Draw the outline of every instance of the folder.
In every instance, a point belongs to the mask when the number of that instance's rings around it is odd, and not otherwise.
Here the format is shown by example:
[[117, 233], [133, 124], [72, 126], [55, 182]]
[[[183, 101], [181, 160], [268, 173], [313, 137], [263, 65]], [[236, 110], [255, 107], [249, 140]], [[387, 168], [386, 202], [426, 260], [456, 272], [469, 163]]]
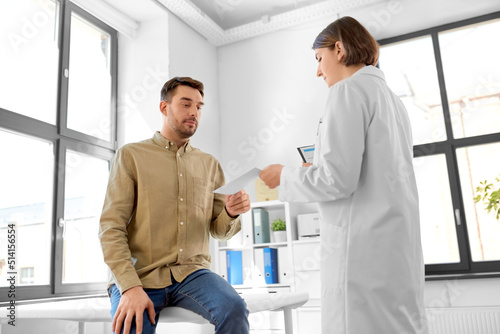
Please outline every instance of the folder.
[[227, 275], [228, 282], [232, 285], [243, 284], [243, 276], [242, 255], [242, 251], [228, 250], [226, 253]]
[[263, 285], [267, 282], [265, 282], [264, 260], [264, 256], [263, 249], [261, 248], [257, 248], [255, 249], [254, 250], [254, 271], [255, 275], [254, 282], [259, 285]]
[[256, 208], [252, 210], [253, 215], [254, 237], [254, 243], [256, 244], [269, 243], [270, 241], [269, 217], [269, 213], [265, 210], [261, 208]]
[[223, 278], [227, 280], [227, 258], [226, 260], [227, 255], [225, 251], [221, 251], [220, 253], [219, 251], [219, 275]]
[[278, 266], [279, 278], [279, 282], [284, 284], [293, 282], [293, 272], [291, 267], [292, 267], [289, 255], [289, 251], [288, 247], [281, 247], [279, 248], [278, 249]]
[[265, 280], [267, 284], [272, 284], [279, 283], [278, 270], [278, 258], [277, 249], [273, 248], [263, 248], [264, 258], [264, 264]]

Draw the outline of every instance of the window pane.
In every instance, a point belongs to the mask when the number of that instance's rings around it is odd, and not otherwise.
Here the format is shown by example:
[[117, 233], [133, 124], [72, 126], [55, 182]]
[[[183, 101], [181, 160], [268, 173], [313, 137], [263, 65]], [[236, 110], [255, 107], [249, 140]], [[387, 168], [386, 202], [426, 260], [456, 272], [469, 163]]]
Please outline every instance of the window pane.
[[457, 238], [447, 169], [445, 156], [442, 154], [437, 155], [414, 158], [414, 164], [419, 195], [420, 209], [420, 219], [424, 260], [426, 264], [448, 263], [456, 263], [460, 262]]
[[[7, 158], [0, 165], [0, 286], [7, 286], [6, 273], [13, 270], [7, 266], [7, 226], [15, 223], [16, 257], [15, 269], [17, 273], [18, 285], [33, 284], [40, 285], [49, 284], [50, 280], [52, 227], [52, 208], [54, 164], [53, 144], [0, 130], [0, 156]], [[30, 276], [26, 276], [24, 268], [32, 268]]]
[[104, 262], [101, 248], [98, 237], [99, 219], [103, 203], [109, 174], [108, 169], [108, 161], [67, 150], [66, 157], [66, 171], [64, 213], [65, 227], [64, 231], [63, 270], [63, 283], [101, 282], [106, 280], [107, 271]]
[[453, 134], [455, 138], [461, 138], [500, 132], [500, 65], [498, 61], [500, 57], [500, 43], [498, 39], [500, 32], [500, 20], [495, 20], [439, 34], [445, 80], [452, 121]]
[[500, 143], [457, 149], [457, 156], [467, 224], [467, 229], [469, 237], [472, 257], [473, 261], [481, 261], [500, 260], [500, 221], [496, 221], [493, 211], [488, 214], [483, 203], [475, 203], [473, 198], [477, 195], [475, 191], [480, 182], [487, 180], [494, 183], [494, 177], [499, 177], [500, 171]]
[[49, 123], [56, 125], [57, 87], [59, 52], [57, 38], [57, 5], [53, 1], [18, 0], [14, 1], [0, 1], [0, 54], [0, 89], [1, 95], [0, 108], [21, 114]]
[[444, 118], [442, 110], [440, 92], [437, 75], [432, 40], [430, 36], [424, 37], [387, 45], [381, 47], [379, 65], [384, 72], [388, 85], [402, 100], [410, 116], [412, 127], [414, 145], [442, 141], [447, 139], [444, 124]]
[[105, 140], [110, 141], [111, 102], [110, 44], [110, 36], [76, 14], [71, 15], [71, 30], [68, 107], [67, 127], [80, 132]]

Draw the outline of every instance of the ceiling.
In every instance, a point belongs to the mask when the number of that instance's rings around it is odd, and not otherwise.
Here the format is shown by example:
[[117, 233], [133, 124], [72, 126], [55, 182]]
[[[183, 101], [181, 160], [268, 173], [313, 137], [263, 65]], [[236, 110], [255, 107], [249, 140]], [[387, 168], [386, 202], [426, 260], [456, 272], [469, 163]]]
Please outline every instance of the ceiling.
[[261, 20], [268, 20], [270, 17], [288, 12], [325, 1], [323, 0], [234, 0], [191, 0], [192, 4], [196, 6], [220, 27], [225, 30]]
[[339, 12], [388, 1], [390, 0], [257, 0], [105, 0], [105, 2], [136, 21], [143, 21], [161, 16], [167, 10], [174, 14], [216, 46], [224, 45], [248, 38], [328, 17], [336, 17]]

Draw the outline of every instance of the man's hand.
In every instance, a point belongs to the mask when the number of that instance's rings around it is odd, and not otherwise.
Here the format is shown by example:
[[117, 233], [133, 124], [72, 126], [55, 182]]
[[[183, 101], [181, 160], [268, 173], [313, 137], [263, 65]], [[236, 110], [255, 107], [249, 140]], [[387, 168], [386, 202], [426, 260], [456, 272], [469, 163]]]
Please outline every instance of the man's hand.
[[275, 165], [270, 165], [262, 170], [259, 175], [260, 179], [271, 189], [273, 189], [280, 185], [280, 182], [281, 172], [283, 168], [283, 165], [277, 164], [273, 164]]
[[136, 325], [136, 333], [141, 334], [143, 327], [143, 314], [145, 309], [147, 309], [150, 322], [153, 324], [155, 323], [155, 312], [153, 303], [141, 286], [136, 286], [124, 292], [121, 298], [112, 323], [112, 330], [117, 333], [121, 333], [122, 325], [124, 325], [123, 330], [123, 334], [129, 334], [134, 316], [135, 317]]
[[226, 210], [229, 216], [233, 218], [250, 210], [250, 204], [249, 195], [243, 190], [239, 191], [239, 192], [232, 195], [226, 195], [225, 202]]

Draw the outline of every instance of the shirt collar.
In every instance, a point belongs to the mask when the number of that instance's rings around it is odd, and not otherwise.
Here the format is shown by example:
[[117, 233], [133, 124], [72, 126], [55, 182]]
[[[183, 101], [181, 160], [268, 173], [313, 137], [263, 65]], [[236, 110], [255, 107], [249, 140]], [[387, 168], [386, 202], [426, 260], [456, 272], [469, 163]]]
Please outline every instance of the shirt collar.
[[355, 74], [354, 72], [353, 76], [357, 75], [361, 75], [366, 74], [373, 75], [379, 77], [384, 80], [385, 80], [385, 76], [382, 70], [381, 70], [375, 66], [371, 65], [369, 65], [359, 69]]
[[[179, 150], [175, 142], [169, 140], [162, 136], [159, 131], [156, 131], [152, 139], [157, 145], [167, 149], [175, 153]], [[187, 152], [191, 152], [193, 149], [191, 145], [189, 139], [180, 149], [179, 151], [187, 153]]]

